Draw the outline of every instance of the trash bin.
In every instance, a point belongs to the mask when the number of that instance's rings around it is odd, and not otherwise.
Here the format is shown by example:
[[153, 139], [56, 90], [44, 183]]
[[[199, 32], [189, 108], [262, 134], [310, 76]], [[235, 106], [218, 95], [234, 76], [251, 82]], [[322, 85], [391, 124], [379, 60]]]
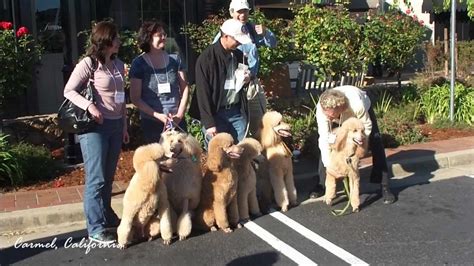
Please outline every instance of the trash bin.
[[[70, 133], [65, 133], [64, 150], [64, 157], [65, 163], [70, 164], [77, 164], [82, 163], [83, 160], [80, 145], [76, 134]], [[66, 84], [74, 68], [72, 65], [65, 64], [62, 69], [63, 77], [64, 84]]]

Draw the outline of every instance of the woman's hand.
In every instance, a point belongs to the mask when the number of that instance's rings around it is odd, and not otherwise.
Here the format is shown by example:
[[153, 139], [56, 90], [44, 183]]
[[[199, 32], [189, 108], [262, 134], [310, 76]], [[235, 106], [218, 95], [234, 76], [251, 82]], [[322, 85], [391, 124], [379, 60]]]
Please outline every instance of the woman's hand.
[[125, 125], [123, 129], [123, 142], [124, 144], [128, 144], [130, 141], [130, 137], [128, 131], [128, 127]]
[[169, 117], [166, 115], [162, 113], [154, 112], [153, 113], [153, 117], [157, 119], [166, 125], [169, 120]]
[[103, 122], [103, 118], [102, 114], [97, 108], [94, 104], [90, 104], [87, 109], [87, 111], [91, 114], [93, 119], [99, 124], [102, 124]]

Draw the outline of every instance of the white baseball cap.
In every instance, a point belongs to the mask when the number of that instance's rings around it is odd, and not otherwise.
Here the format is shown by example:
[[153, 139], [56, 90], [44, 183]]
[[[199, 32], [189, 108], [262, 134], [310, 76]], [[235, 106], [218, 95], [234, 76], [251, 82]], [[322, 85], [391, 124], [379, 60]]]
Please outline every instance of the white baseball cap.
[[229, 7], [229, 10], [232, 9], [235, 11], [238, 11], [244, 9], [250, 10], [250, 8], [248, 2], [245, 0], [232, 0]]
[[245, 25], [238, 20], [234, 19], [227, 19], [222, 25], [220, 29], [224, 34], [232, 36], [232, 37], [240, 43], [243, 44], [251, 43], [251, 40], [246, 27], [245, 26]]

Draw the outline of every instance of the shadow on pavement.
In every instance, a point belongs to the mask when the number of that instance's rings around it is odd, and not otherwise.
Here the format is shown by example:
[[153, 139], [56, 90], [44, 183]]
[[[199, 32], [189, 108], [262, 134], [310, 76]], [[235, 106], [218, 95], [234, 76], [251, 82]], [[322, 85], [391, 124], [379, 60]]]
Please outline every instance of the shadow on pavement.
[[[410, 174], [402, 178], [398, 179], [394, 174], [391, 167], [390, 168], [392, 178], [390, 181], [390, 187], [398, 202], [399, 199], [399, 194], [408, 187], [429, 184], [434, 175], [432, 173], [440, 168], [440, 167], [435, 157], [435, 151], [431, 150], [424, 150], [419, 149], [415, 150], [404, 150], [387, 156], [388, 163], [396, 164], [400, 166], [402, 170]], [[380, 193], [380, 188], [378, 184], [370, 184], [369, 182], [368, 189], [361, 189], [362, 193], [360, 194], [366, 194], [365, 200], [361, 204], [361, 208], [364, 208], [379, 200], [382, 196]], [[371, 168], [366, 168], [361, 171], [362, 183], [367, 183], [370, 175]]]
[[263, 252], [265, 253], [260, 253], [248, 256], [238, 258], [233, 260], [227, 264], [225, 264], [229, 266], [248, 265], [272, 265], [278, 261], [280, 256], [281, 255], [277, 252]]

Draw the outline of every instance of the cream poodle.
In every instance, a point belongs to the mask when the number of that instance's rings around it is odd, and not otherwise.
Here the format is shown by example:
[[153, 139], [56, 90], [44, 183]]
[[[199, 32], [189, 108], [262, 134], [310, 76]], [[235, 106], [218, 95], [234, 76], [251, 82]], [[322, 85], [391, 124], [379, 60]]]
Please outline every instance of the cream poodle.
[[[365, 129], [363, 124], [358, 118], [350, 118], [342, 123], [341, 127], [336, 130], [336, 139], [335, 143], [331, 145], [329, 169], [334, 170], [332, 171], [327, 171], [325, 184], [326, 188], [325, 193], [325, 200], [326, 204], [331, 205], [333, 200], [336, 196], [336, 180], [347, 177], [349, 178], [350, 200], [353, 212], [359, 211], [360, 202], [359, 193], [360, 184], [359, 165], [359, 161], [365, 154], [367, 150], [367, 137], [364, 132]], [[330, 175], [334, 171], [340, 175], [338, 176]]]
[[240, 221], [245, 222], [250, 219], [249, 210], [252, 215], [260, 216], [261, 214], [257, 198], [256, 184], [257, 180], [255, 166], [254, 164], [260, 159], [262, 150], [260, 143], [256, 139], [250, 138], [244, 138], [238, 145], [243, 151], [239, 160], [236, 160], [234, 164], [238, 175], [238, 187], [237, 191], [238, 205]]
[[229, 133], [219, 133], [210, 140], [209, 145], [207, 163], [207, 169], [205, 173], [202, 186], [201, 199], [195, 218], [196, 226], [205, 230], [217, 231], [215, 225], [227, 233], [233, 232], [230, 226], [236, 227], [238, 225], [239, 217], [237, 199], [238, 176], [233, 164], [233, 160], [239, 159], [243, 149], [235, 145], [233, 138]]
[[[121, 222], [117, 229], [118, 243], [120, 248], [125, 248], [133, 239], [132, 229], [135, 230], [135, 234], [141, 238], [148, 237], [150, 241], [157, 233], [161, 233], [164, 244], [168, 245], [171, 241], [172, 236], [172, 232], [170, 212], [166, 187], [162, 175], [162, 169], [169, 170], [168, 165], [169, 160], [163, 161], [164, 155], [164, 150], [160, 144], [154, 143], [137, 148], [133, 157], [133, 164], [135, 172], [125, 193], [123, 200], [123, 210]], [[157, 212], [160, 218], [159, 223], [160, 225], [158, 229], [150, 230], [150, 220], [155, 221], [154, 215]]]
[[289, 137], [291, 136], [290, 129], [290, 125], [284, 122], [281, 114], [275, 111], [272, 111], [265, 113], [262, 119], [260, 139], [265, 155], [268, 161], [268, 168], [270, 180], [274, 193], [276, 203], [281, 209], [281, 211], [285, 212], [289, 209], [290, 204], [294, 206], [297, 204], [297, 194], [294, 182], [292, 159], [292, 152], [283, 141], [282, 138]]
[[172, 130], [163, 133], [161, 137], [160, 142], [165, 151], [165, 155], [170, 158], [174, 158], [178, 161], [171, 167], [172, 171], [168, 173], [163, 173], [168, 193], [168, 197], [172, 210], [177, 213], [178, 217], [176, 223], [173, 227], [177, 229], [179, 240], [185, 240], [190, 234], [192, 229], [191, 212], [196, 209], [199, 203], [201, 190], [202, 180], [201, 161], [202, 149], [200, 143], [191, 135]]

